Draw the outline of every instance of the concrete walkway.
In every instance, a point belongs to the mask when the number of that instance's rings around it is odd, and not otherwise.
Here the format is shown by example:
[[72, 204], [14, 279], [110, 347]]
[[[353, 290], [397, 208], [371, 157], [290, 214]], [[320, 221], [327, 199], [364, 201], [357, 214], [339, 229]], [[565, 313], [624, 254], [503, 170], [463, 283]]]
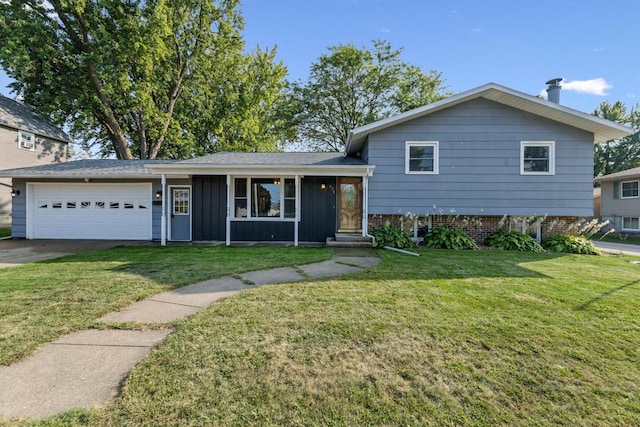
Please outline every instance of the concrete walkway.
[[140, 331], [116, 329], [110, 330], [89, 330], [72, 333], [44, 346], [31, 357], [10, 366], [0, 366], [0, 415], [5, 417], [32, 418], [45, 417], [77, 407], [87, 408], [103, 405], [116, 395], [133, 366], [149, 354], [153, 347], [164, 340], [172, 330], [165, 323], [186, 317], [209, 306], [218, 300], [241, 291], [259, 286], [300, 281], [310, 278], [330, 277], [355, 272], [379, 263], [380, 259], [371, 248], [345, 251], [336, 248], [334, 257], [328, 261], [306, 265], [250, 272], [234, 277], [227, 276], [198, 283], [158, 294], [130, 306], [121, 311], [109, 314], [99, 320], [106, 322], [156, 323], [156, 329]]

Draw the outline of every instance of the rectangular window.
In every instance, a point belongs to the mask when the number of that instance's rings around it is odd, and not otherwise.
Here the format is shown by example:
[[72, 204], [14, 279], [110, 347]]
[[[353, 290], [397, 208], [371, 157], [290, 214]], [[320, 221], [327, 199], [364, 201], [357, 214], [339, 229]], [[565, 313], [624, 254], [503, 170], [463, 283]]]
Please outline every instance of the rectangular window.
[[269, 218], [273, 219], [282, 218], [296, 218], [296, 188], [295, 179], [275, 177], [276, 178], [235, 178], [233, 191], [234, 197], [234, 218]]
[[405, 174], [438, 174], [439, 165], [438, 164], [438, 142], [420, 142], [408, 141], [406, 143], [405, 154]]
[[190, 196], [189, 194], [189, 190], [185, 189], [173, 189], [173, 215], [189, 215], [189, 200]]
[[555, 175], [555, 144], [553, 141], [543, 142], [523, 142], [521, 144], [520, 174], [525, 175]]
[[622, 228], [624, 230], [635, 231], [639, 231], [640, 229], [640, 218], [634, 217], [623, 217], [623, 221]]
[[639, 196], [639, 181], [629, 181], [627, 182], [622, 182], [622, 189], [621, 198], [638, 198]]
[[280, 217], [280, 212], [281, 188], [279, 179], [260, 178], [250, 180], [252, 184], [251, 203], [251, 217]]
[[25, 150], [34, 151], [35, 149], [35, 135], [31, 133], [23, 131], [18, 131], [18, 148]]

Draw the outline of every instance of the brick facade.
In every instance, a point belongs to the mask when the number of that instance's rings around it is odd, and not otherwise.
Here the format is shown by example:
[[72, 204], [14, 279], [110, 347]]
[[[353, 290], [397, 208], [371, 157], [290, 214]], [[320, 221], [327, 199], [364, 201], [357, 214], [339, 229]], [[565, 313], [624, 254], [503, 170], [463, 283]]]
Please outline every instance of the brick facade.
[[561, 234], [577, 234], [579, 223], [579, 217], [534, 217], [480, 216], [443, 215], [421, 216], [395, 215], [369, 215], [369, 229], [389, 224], [395, 227], [399, 227], [415, 237], [422, 237], [427, 230], [439, 226], [447, 226], [463, 230], [480, 245], [486, 244], [486, 239], [497, 231], [503, 228], [537, 234], [538, 225], [540, 225], [540, 238], [544, 239], [550, 236]]

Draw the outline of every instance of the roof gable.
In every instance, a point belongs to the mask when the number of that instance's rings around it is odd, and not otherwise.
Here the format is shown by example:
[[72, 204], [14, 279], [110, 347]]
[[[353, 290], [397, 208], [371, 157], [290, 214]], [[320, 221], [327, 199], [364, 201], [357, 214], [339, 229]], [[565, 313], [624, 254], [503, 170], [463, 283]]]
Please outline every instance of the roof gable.
[[370, 134], [467, 102], [474, 99], [483, 98], [542, 117], [587, 131], [594, 134], [594, 142], [599, 143], [634, 134], [634, 129], [561, 105], [493, 83], [489, 83], [482, 86], [418, 108], [366, 125], [354, 129], [350, 132], [345, 152], [349, 155], [355, 154], [360, 150]]
[[55, 140], [70, 143], [74, 141], [67, 134], [44, 118], [35, 113], [27, 106], [21, 103], [0, 95], [0, 125], [10, 128], [29, 132]]

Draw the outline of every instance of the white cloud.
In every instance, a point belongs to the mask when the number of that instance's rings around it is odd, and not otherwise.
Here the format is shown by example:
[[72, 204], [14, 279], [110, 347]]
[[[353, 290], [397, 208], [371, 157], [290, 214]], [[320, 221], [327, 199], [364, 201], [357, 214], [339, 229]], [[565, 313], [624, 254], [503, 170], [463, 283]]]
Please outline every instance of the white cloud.
[[381, 30], [379, 30], [383, 33], [384, 33], [388, 34], [391, 33], [391, 30], [387, 28], [381, 28]]
[[563, 90], [573, 91], [578, 93], [585, 94], [589, 94], [603, 96], [607, 95], [606, 91], [614, 86], [610, 85], [604, 78], [595, 78], [597, 79], [586, 80], [564, 81], [560, 83]]
[[634, 93], [627, 93], [627, 97], [632, 98], [636, 98], [636, 94]]
[[596, 48], [595, 47], [594, 52], [598, 52], [598, 53], [606, 51], [605, 50], [605, 48], [601, 47], [597, 47], [599, 48]]

